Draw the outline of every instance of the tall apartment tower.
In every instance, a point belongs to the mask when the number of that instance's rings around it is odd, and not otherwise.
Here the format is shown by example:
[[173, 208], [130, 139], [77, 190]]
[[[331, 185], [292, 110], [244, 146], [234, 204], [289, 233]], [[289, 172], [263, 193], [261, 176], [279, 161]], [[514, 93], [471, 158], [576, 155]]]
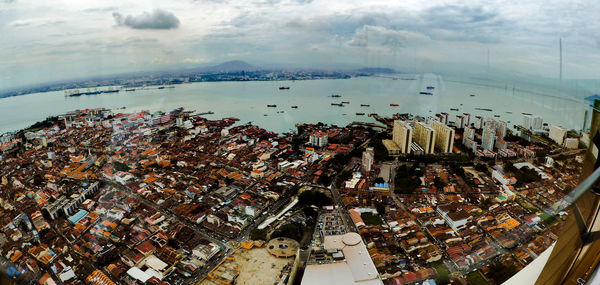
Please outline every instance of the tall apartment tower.
[[372, 169], [373, 164], [374, 160], [374, 149], [370, 147], [371, 148], [365, 148], [367, 149], [363, 152], [362, 159], [362, 168], [365, 174], [369, 174]]
[[412, 127], [407, 123], [409, 122], [399, 120], [395, 120], [394, 123], [392, 140], [400, 149], [400, 153], [410, 153], [413, 137], [413, 131]]
[[455, 130], [440, 122], [434, 121], [432, 124], [432, 128], [434, 129], [436, 134], [435, 141], [435, 146], [440, 152], [444, 153], [448, 153], [452, 152], [453, 148], [454, 138], [455, 134]]
[[436, 134], [435, 130], [431, 127], [421, 122], [416, 122], [414, 130], [414, 140], [417, 144], [423, 148], [425, 154], [430, 154], [434, 153], [435, 140]]
[[486, 125], [484, 129], [482, 135], [482, 148], [492, 151], [494, 147], [495, 139], [495, 130], [493, 126], [489, 125]]

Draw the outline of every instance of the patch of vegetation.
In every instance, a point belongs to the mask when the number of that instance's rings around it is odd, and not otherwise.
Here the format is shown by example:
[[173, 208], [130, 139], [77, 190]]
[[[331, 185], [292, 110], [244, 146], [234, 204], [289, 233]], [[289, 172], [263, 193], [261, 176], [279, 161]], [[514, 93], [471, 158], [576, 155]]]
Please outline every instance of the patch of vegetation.
[[366, 212], [361, 214], [361, 218], [362, 218], [366, 225], [382, 225], [383, 223], [382, 219], [377, 215], [369, 212]]
[[470, 285], [487, 285], [489, 284], [481, 273], [477, 270], [468, 274], [466, 280], [467, 278], [467, 283]]
[[250, 234], [250, 239], [253, 240], [261, 240], [266, 241], [267, 233], [266, 229], [261, 229], [255, 228], [257, 229], [252, 230]]
[[450, 274], [449, 270], [445, 267], [442, 261], [438, 261], [430, 264], [436, 270], [437, 274], [437, 276], [435, 280], [436, 284], [448, 284], [450, 280], [449, 274], [450, 276]]
[[525, 166], [520, 169], [516, 168], [512, 163], [509, 162], [504, 165], [504, 170], [510, 172], [514, 174], [516, 179], [517, 179], [517, 187], [519, 187], [523, 185], [524, 184], [532, 183], [533, 182], [538, 181], [542, 178], [541, 177], [536, 170]]
[[304, 228], [305, 227], [301, 224], [297, 223], [289, 223], [280, 227], [273, 232], [270, 237], [271, 239], [281, 237], [285, 237], [293, 239], [299, 242], [300, 242], [303, 236]]
[[489, 277], [494, 280], [497, 284], [501, 284], [503, 283], [511, 277], [518, 272], [518, 271], [515, 265], [500, 263], [501, 262], [493, 264], [490, 268], [490, 275]]
[[394, 182], [395, 186], [394, 192], [400, 194], [410, 194], [414, 193], [417, 188], [421, 185], [421, 180], [418, 178], [422, 176], [422, 171], [418, 170], [417, 169], [416, 165], [409, 167], [406, 165], [402, 165], [397, 169]]
[[319, 191], [315, 190], [305, 190], [298, 197], [300, 206], [301, 205], [313, 205], [319, 207], [319, 208], [328, 205], [332, 205], [332, 199], [325, 194]]
[[130, 167], [125, 164], [121, 162], [116, 161], [114, 162], [113, 163], [113, 167], [118, 171], [124, 171], [126, 172], [130, 170]]

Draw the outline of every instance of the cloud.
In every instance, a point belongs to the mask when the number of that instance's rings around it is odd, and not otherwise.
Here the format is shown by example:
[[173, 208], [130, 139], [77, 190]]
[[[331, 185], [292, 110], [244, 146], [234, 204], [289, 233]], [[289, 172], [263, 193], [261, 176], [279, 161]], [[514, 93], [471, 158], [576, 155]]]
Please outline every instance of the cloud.
[[166, 11], [161, 9], [156, 9], [150, 13], [146, 12], [136, 16], [128, 15], [125, 18], [121, 13], [115, 12], [112, 14], [118, 26], [126, 26], [135, 29], [174, 29], [179, 27], [180, 23], [179, 19], [171, 12]]
[[38, 18], [37, 18], [33, 18], [31, 19], [27, 19], [12, 21], [14, 22], [9, 23], [9, 26], [18, 28], [22, 27], [35, 26], [35, 27], [48, 26], [60, 24], [65, 23], [65, 21], [61, 19]]
[[104, 13], [113, 11], [118, 10], [118, 7], [114, 6], [110, 6], [106, 7], [90, 8], [89, 8], [82, 10], [83, 12], [88, 13]]

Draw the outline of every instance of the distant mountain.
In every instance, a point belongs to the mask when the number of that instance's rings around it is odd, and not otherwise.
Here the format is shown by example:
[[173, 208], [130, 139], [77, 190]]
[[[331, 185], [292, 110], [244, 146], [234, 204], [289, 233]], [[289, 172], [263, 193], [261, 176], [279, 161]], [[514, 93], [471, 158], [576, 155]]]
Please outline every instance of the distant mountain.
[[193, 71], [210, 72], [228, 72], [258, 70], [259, 68], [255, 66], [251, 65], [244, 61], [238, 60], [234, 60], [232, 61], [228, 61], [221, 64], [216, 65], [212, 66], [197, 68]]
[[374, 74], [378, 74], [385, 73], [385, 74], [398, 73], [396, 70], [389, 68], [371, 67], [364, 67], [366, 68], [361, 68], [356, 70], [357, 72]]

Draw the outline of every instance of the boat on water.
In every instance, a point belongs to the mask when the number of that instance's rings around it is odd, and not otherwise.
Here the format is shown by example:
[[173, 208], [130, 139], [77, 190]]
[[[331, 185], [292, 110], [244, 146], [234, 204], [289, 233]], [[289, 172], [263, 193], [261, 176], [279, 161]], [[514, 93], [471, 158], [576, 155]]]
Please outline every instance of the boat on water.
[[165, 86], [161, 86], [156, 89], [165, 89]]
[[470, 94], [471, 97], [475, 97], [477, 95], [473, 94]]
[[297, 106], [291, 106], [291, 108], [297, 109], [299, 107]]
[[343, 101], [340, 103], [344, 104], [348, 104], [351, 102], [347, 101]]
[[395, 104], [394, 103], [390, 104], [391, 107], [395, 107], [399, 106], [399, 104]]
[[368, 104], [362, 104], [359, 106], [364, 107], [370, 107], [370, 105]]
[[501, 116], [497, 114], [495, 115], [493, 116], [495, 117], [499, 117]]
[[527, 115], [531, 116], [533, 114], [529, 113], [522, 113], [522, 115]]
[[434, 95], [430, 92], [428, 92], [422, 91], [418, 93], [421, 95], [425, 95], [429, 96]]
[[450, 108], [451, 111], [459, 111], [459, 109], [457, 108]]
[[436, 88], [433, 86], [427, 86], [426, 89], [429, 90], [433, 90]]
[[342, 96], [338, 94], [333, 94], [329, 97], [335, 98], [339, 98]]
[[286, 111], [281, 110], [283, 111], [279, 111], [276, 113], [280, 114], [278, 113], [284, 113]]
[[361, 116], [365, 115], [365, 113], [359, 112], [356, 113], [357, 116]]
[[125, 89], [126, 92], [132, 92], [136, 90], [137, 89]]
[[506, 111], [507, 114], [512, 114], [512, 112], [510, 111]]
[[273, 107], [273, 108], [278, 106], [274, 104], [268, 104], [267, 107]]
[[475, 108], [476, 110], [489, 111], [494, 111], [492, 109], [488, 108], [480, 108], [479, 107]]
[[288, 90], [291, 88], [288, 86], [283, 86], [279, 87], [279, 90]]
[[332, 106], [337, 106], [342, 107], [345, 106], [341, 103], [331, 103]]
[[268, 114], [263, 114], [263, 116], [268, 116]]

